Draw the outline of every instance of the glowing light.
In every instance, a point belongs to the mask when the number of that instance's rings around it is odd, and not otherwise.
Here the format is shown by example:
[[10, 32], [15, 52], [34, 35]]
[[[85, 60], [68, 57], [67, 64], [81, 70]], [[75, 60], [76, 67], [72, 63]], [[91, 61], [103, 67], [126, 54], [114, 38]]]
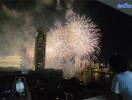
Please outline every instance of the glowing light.
[[71, 55], [72, 52], [72, 55], [81, 57], [84, 56], [91, 57], [91, 55], [95, 57], [97, 56], [93, 54], [96, 53], [98, 53], [100, 49], [99, 48], [99, 40], [100, 34], [98, 34], [99, 30], [100, 29], [96, 29], [96, 25], [88, 18], [87, 20], [84, 15], [83, 17], [78, 16], [80, 15], [76, 16], [75, 15], [69, 18], [68, 17], [68, 21], [66, 25], [67, 26], [62, 26], [56, 29], [51, 30], [48, 34], [47, 41], [47, 55], [49, 51], [51, 56], [56, 56], [60, 57], [65, 56], [67, 52]]
[[[80, 63], [86, 61], [84, 62], [89, 63], [97, 58], [97, 56], [100, 50], [99, 46], [100, 38], [99, 29], [95, 28], [98, 27], [93, 23], [91, 19], [84, 16], [81, 17], [81, 16], [75, 14], [71, 15], [73, 16], [67, 17], [67, 21], [65, 25], [63, 26], [58, 26], [57, 28], [53, 29], [51, 29], [47, 36], [46, 53], [46, 66], [47, 66], [53, 62], [51, 66], [54, 68], [58, 68], [58, 66], [63, 66], [61, 65], [57, 65], [64, 62], [73, 62], [76, 64], [74, 65], [81, 65]], [[80, 70], [81, 68], [79, 69], [78, 67], [76, 68]], [[80, 62], [77, 64], [76, 63]], [[77, 60], [78, 59], [80, 60]]]
[[3, 56], [5, 57], [0, 57], [0, 67], [7, 67], [5, 68], [9, 67], [12, 67], [19, 68], [22, 60], [21, 57], [22, 56]]
[[87, 55], [87, 59], [90, 60], [91, 60], [91, 57], [94, 57], [94, 60], [96, 56], [95, 53], [98, 53], [100, 49], [99, 48], [99, 40], [100, 34], [98, 33], [99, 31], [100, 30], [96, 28], [97, 26], [92, 22], [90, 18], [86, 18], [85, 16], [80, 17], [80, 16], [75, 14], [75, 15], [72, 16], [67, 19], [68, 20], [67, 27], [71, 32], [72, 33], [71, 36], [71, 44], [72, 50], [74, 50], [75, 55], [79, 56], [80, 57], [86, 57]]

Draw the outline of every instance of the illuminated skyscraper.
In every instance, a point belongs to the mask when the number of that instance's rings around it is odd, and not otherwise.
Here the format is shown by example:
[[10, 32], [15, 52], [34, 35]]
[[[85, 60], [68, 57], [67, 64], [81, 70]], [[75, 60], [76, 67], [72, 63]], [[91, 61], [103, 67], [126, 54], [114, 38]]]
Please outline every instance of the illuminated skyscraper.
[[45, 63], [45, 58], [46, 44], [46, 35], [41, 28], [37, 30], [37, 34], [35, 42], [35, 54], [34, 58], [35, 68], [36, 71], [42, 71], [44, 69]]

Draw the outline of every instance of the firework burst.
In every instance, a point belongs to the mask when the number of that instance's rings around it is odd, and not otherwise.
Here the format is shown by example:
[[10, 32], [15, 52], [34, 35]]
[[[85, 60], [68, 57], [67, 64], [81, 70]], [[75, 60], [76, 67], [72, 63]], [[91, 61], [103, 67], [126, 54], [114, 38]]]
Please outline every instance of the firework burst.
[[74, 50], [74, 54], [80, 58], [85, 58], [90, 61], [91, 60], [97, 59], [96, 58], [96, 57], [100, 50], [99, 45], [100, 34], [99, 33], [99, 29], [95, 28], [98, 27], [92, 22], [90, 18], [86, 18], [85, 16], [80, 17], [80, 16], [75, 14], [75, 15], [72, 16], [67, 19], [68, 20], [67, 25], [67, 29], [71, 31], [70, 33], [71, 37], [71, 40], [70, 41], [72, 50]]
[[50, 29], [52, 30], [49, 32], [48, 33], [47, 39], [46, 56], [47, 56], [46, 59], [47, 60], [46, 62], [50, 61], [51, 64], [51, 60], [55, 62], [57, 58], [57, 62], [60, 61], [60, 62], [64, 60], [69, 61], [73, 60], [74, 61], [79, 58], [80, 60], [84, 59], [88, 62], [90, 62], [96, 58], [100, 50], [99, 46], [100, 38], [99, 29], [95, 28], [98, 27], [92, 22], [90, 18], [86, 18], [85, 16], [80, 17], [79, 15], [74, 14], [74, 15], [67, 18], [67, 24], [66, 22], [65, 26], [60, 26], [54, 29]]

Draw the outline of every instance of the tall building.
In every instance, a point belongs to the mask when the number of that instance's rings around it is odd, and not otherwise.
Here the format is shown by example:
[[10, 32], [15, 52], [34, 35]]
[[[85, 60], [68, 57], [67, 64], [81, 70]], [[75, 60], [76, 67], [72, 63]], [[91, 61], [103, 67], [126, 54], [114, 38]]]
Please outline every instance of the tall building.
[[34, 61], [35, 65], [34, 63], [35, 67], [35, 71], [42, 71], [44, 69], [45, 63], [45, 58], [46, 44], [46, 35], [40, 27], [37, 31], [37, 35], [35, 41], [35, 50]]

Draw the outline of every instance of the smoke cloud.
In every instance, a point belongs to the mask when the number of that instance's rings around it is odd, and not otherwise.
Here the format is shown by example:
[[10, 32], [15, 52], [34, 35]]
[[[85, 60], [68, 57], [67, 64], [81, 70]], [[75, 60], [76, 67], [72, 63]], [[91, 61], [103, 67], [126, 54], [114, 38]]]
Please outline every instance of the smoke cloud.
[[[48, 33], [48, 37], [46, 38], [52, 38], [52, 34], [50, 34], [53, 28], [53, 27], [57, 28], [64, 25], [65, 27], [65, 16], [67, 19], [73, 15], [74, 15], [73, 6], [74, 0], [27, 0], [29, 1], [23, 0], [24, 1], [18, 0], [5, 0], [5, 2], [1, 1], [0, 6], [1, 11], [0, 14], [0, 56], [5, 56], [9, 55], [13, 56], [17, 55], [21, 56], [22, 61], [21, 64], [21, 69], [31, 69], [33, 65], [34, 56], [34, 50], [36, 31], [38, 27], [43, 27], [44, 31]], [[74, 62], [66, 63], [62, 62], [65, 60], [55, 57], [54, 59], [52, 56], [50, 60], [46, 58], [46, 67], [49, 68], [59, 69], [63, 69], [65, 77], [72, 77], [76, 74], [74, 73], [77, 72], [83, 69], [84, 68], [77, 68], [76, 70], [75, 66], [77, 66], [81, 64], [81, 60], [77, 57], [73, 60], [77, 60], [76, 61], [75, 65]]]
[[27, 69], [32, 68], [33, 63], [34, 45], [36, 33], [37, 28], [40, 27], [44, 27], [45, 31], [47, 31], [52, 27], [56, 25], [54, 23], [58, 24], [59, 21], [57, 21], [62, 19], [63, 13], [59, 10], [58, 12], [56, 5], [57, 2], [54, 2], [54, 0], [27, 0], [29, 1], [23, 0], [24, 1], [18, 0], [6, 0], [0, 2], [0, 11], [1, 9], [0, 16], [0, 56], [17, 56], [15, 55], [21, 56], [22, 61], [21, 63], [22, 69]]

